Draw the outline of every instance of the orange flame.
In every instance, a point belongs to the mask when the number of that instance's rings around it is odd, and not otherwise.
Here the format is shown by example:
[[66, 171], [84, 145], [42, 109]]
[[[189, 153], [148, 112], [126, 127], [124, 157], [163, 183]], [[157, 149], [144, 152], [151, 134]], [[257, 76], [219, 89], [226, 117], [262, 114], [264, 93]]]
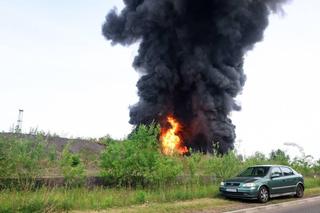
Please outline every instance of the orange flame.
[[176, 134], [181, 130], [181, 126], [177, 120], [172, 116], [168, 116], [167, 119], [168, 123], [171, 125], [171, 129], [162, 128], [161, 130], [161, 134], [160, 139], [162, 147], [162, 152], [167, 155], [171, 155], [175, 153], [183, 154], [188, 152], [187, 146], [183, 146], [181, 138]]

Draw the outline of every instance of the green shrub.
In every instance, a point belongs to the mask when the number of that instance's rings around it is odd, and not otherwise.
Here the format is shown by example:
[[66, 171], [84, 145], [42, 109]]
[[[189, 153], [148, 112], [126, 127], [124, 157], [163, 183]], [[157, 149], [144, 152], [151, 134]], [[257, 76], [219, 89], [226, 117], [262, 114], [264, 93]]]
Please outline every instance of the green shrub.
[[109, 208], [113, 206], [114, 205], [114, 201], [113, 196], [109, 196], [107, 197], [106, 197], [102, 205], [103, 208]]
[[146, 193], [143, 191], [137, 191], [135, 195], [135, 202], [139, 204], [145, 203], [146, 201]]
[[85, 172], [84, 167], [80, 159], [79, 155], [71, 153], [69, 150], [69, 144], [63, 149], [60, 162], [60, 167], [63, 175], [65, 179], [65, 183], [67, 187], [71, 187], [80, 186], [84, 184], [85, 178]]
[[310, 156], [305, 156], [301, 158], [294, 158], [294, 159], [291, 163], [291, 165], [293, 168], [294, 169], [300, 173], [306, 176], [313, 176], [315, 173], [314, 169], [313, 171], [314, 166], [310, 160], [309, 159]]
[[199, 153], [192, 153], [191, 156], [185, 157], [187, 165], [187, 172], [190, 177], [190, 181], [191, 183], [199, 181], [197, 179], [197, 172], [200, 166], [201, 159], [203, 158], [203, 154]]
[[128, 139], [121, 142], [111, 142], [101, 155], [100, 167], [101, 169], [101, 174], [109, 184], [113, 184], [125, 186], [135, 186], [139, 185], [143, 186], [157, 184], [161, 184], [165, 182], [173, 181], [182, 170], [182, 166], [180, 166], [178, 161], [173, 157], [165, 156], [161, 154], [158, 142], [159, 126], [153, 124], [149, 126], [141, 125], [130, 135]]
[[5, 178], [10, 177], [14, 177], [22, 179], [29, 178], [33, 178], [40, 175], [41, 171], [41, 166], [40, 161], [45, 158], [45, 143], [42, 137], [38, 136], [33, 139], [24, 138], [20, 138], [16, 136], [7, 137], [0, 135], [0, 176]]
[[25, 189], [29, 189], [34, 188], [35, 184], [35, 178], [39, 177], [43, 174], [44, 168], [42, 163], [47, 159], [45, 149], [46, 142], [44, 138], [40, 135], [29, 137], [23, 137], [20, 135], [0, 135], [0, 188], [8, 188]]
[[313, 164], [313, 169], [315, 174], [320, 176], [320, 158], [317, 162], [315, 162], [314, 166]]
[[273, 150], [270, 154], [270, 159], [269, 157], [270, 162], [272, 162], [274, 164], [286, 165], [290, 165], [289, 160], [290, 162], [290, 158], [288, 154], [287, 156], [284, 151], [279, 149], [275, 150]]
[[207, 166], [206, 170], [211, 174], [220, 179], [224, 179], [232, 177], [239, 173], [243, 168], [244, 167], [240, 159], [236, 156], [234, 152], [230, 152], [222, 156], [220, 155], [214, 155], [210, 157], [207, 161]]
[[153, 172], [151, 172], [151, 176], [147, 179], [149, 179], [149, 183], [154, 184], [157, 186], [164, 185], [168, 185], [173, 184], [176, 179], [178, 175], [182, 174], [182, 167], [181, 162], [178, 158], [166, 156], [159, 156], [159, 157], [155, 163]]
[[267, 158], [264, 154], [260, 152], [257, 152], [253, 155], [248, 157], [244, 162], [245, 166], [247, 167], [257, 165], [270, 164], [269, 160]]

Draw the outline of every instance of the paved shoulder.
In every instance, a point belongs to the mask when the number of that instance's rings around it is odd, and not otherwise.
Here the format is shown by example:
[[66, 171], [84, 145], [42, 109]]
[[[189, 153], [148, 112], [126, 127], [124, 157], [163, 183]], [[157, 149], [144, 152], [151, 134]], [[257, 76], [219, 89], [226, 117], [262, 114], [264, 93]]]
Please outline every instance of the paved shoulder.
[[246, 209], [239, 210], [228, 212], [229, 213], [262, 213], [260, 212], [267, 213], [320, 213], [320, 196], [316, 197], [303, 199], [277, 204], [269, 205], [258, 207]]

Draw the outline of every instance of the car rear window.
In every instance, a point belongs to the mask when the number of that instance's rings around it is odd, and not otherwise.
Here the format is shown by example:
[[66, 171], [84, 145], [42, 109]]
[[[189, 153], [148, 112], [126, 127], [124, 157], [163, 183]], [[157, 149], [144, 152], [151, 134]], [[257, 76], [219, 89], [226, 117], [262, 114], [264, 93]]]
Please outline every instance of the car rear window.
[[281, 167], [281, 169], [283, 173], [284, 176], [287, 176], [294, 175], [293, 171], [289, 168], [287, 167]]
[[270, 168], [271, 167], [250, 167], [248, 168], [239, 174], [238, 177], [263, 177], [267, 175]]

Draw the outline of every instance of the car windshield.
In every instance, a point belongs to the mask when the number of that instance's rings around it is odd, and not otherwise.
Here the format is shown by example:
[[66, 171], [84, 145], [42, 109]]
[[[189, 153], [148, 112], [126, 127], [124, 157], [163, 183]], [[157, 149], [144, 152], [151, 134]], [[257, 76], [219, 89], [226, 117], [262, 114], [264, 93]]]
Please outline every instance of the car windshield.
[[266, 176], [268, 172], [270, 167], [250, 167], [248, 168], [239, 174], [238, 177], [262, 177]]

